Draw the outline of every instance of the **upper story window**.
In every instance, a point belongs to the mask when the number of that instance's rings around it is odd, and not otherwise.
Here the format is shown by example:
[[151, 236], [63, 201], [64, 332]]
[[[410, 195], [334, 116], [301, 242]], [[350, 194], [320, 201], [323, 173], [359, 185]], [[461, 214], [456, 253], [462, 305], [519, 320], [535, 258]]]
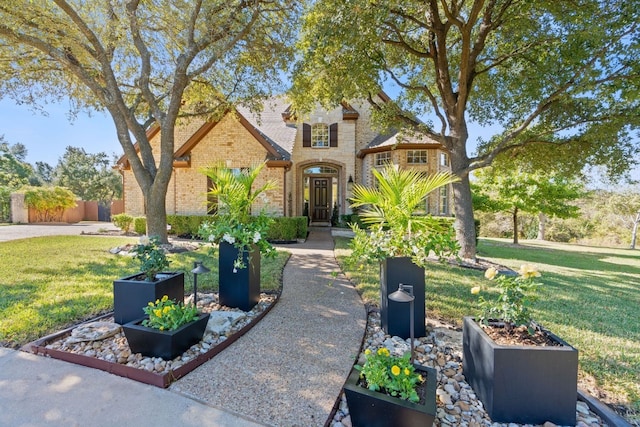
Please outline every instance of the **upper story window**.
[[311, 126], [311, 146], [317, 148], [322, 148], [329, 147], [329, 126], [323, 123], [318, 123]]
[[440, 153], [440, 165], [443, 166], [449, 166], [449, 158], [447, 153]]
[[375, 165], [378, 166], [384, 166], [389, 163], [391, 162], [391, 153], [389, 152], [383, 152], [379, 153], [375, 153]]
[[427, 150], [411, 150], [407, 151], [407, 163], [410, 164], [427, 164]]
[[440, 188], [440, 192], [439, 197], [440, 195], [439, 208], [439, 214], [442, 215], [448, 215], [449, 213], [449, 188], [446, 186]]

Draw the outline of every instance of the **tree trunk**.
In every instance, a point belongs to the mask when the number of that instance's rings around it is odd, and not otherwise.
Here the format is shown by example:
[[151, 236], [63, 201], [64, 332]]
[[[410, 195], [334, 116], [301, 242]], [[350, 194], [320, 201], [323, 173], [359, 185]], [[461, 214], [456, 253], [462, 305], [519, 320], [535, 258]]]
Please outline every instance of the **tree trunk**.
[[474, 263], [476, 259], [476, 234], [470, 184], [468, 175], [465, 175], [460, 182], [453, 184], [455, 221], [454, 225], [456, 232], [456, 237], [460, 246], [459, 256], [463, 259]]
[[632, 233], [631, 244], [630, 248], [634, 250], [636, 245], [637, 233], [638, 227], [640, 223], [640, 211], [639, 211], [634, 222], [634, 225]]
[[538, 231], [537, 240], [545, 240], [546, 224], [546, 216], [545, 214], [541, 212], [538, 216], [539, 221], [538, 224]]
[[515, 207], [513, 213], [513, 242], [515, 244], [519, 244], [518, 237], [519, 232], [518, 227], [518, 209], [519, 208]]
[[167, 186], [164, 186], [164, 190], [160, 189], [158, 183], [154, 183], [155, 190], [150, 192], [149, 196], [145, 196], [146, 214], [147, 235], [152, 236], [157, 236], [161, 243], [166, 243], [168, 242], [166, 205], [166, 198]]

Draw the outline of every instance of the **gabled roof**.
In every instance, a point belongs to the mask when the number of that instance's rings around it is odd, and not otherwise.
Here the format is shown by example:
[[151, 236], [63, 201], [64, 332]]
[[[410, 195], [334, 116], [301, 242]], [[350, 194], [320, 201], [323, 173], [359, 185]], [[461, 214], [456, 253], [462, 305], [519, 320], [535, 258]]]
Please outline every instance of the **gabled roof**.
[[388, 133], [377, 135], [369, 144], [356, 155], [361, 158], [367, 154], [386, 151], [397, 148], [404, 149], [419, 149], [440, 148], [441, 144], [431, 139], [424, 136], [419, 136], [410, 134], [406, 134], [396, 131], [392, 131]]

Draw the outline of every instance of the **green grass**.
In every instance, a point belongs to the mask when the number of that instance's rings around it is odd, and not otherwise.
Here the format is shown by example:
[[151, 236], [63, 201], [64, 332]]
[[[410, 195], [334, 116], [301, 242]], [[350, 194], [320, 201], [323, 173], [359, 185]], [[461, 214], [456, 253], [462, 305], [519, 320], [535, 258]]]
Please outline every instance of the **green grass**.
[[[60, 236], [25, 239], [0, 243], [0, 335], [0, 346], [18, 347], [33, 340], [113, 309], [112, 280], [140, 271], [138, 262], [129, 257], [109, 254], [108, 249], [125, 244], [138, 242], [136, 238], [95, 237], [85, 236]], [[196, 251], [170, 255], [171, 264], [170, 269], [174, 271], [185, 271], [185, 292], [193, 292], [193, 277], [190, 272], [194, 261], [202, 261], [212, 271], [198, 277], [198, 292], [217, 290], [217, 258], [210, 256], [206, 247]], [[275, 259], [263, 258], [261, 268], [262, 290], [275, 290], [280, 287], [283, 267], [290, 254], [279, 252]]]
[[[534, 319], [579, 349], [581, 380], [595, 380], [599, 389], [605, 393], [609, 402], [625, 404], [635, 411], [640, 411], [640, 251], [582, 246], [546, 242], [526, 241], [516, 247], [505, 240], [481, 238], [477, 256], [516, 269], [525, 262], [535, 264], [542, 274], [540, 280], [544, 285], [533, 308]], [[460, 326], [463, 315], [479, 315], [476, 296], [470, 294], [470, 288], [481, 283], [488, 285], [488, 281], [482, 277], [484, 272], [435, 263], [426, 269], [426, 288], [427, 314]], [[349, 239], [336, 238], [338, 260], [356, 285], [365, 302], [379, 304], [379, 268], [377, 264], [365, 264], [363, 268], [356, 264], [349, 264], [346, 259]]]

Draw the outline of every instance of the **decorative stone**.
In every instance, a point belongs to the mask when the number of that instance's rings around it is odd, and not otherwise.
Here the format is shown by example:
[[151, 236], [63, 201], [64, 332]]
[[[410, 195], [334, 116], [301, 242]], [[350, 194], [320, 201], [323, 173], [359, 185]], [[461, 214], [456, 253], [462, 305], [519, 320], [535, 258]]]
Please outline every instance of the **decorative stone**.
[[[71, 344], [88, 341], [99, 341], [113, 336], [120, 332], [121, 326], [112, 322], [100, 322], [96, 321], [85, 324], [73, 329], [70, 337], [66, 340], [66, 344]], [[100, 347], [100, 343], [94, 343], [94, 349], [97, 344], [98, 349]]]

